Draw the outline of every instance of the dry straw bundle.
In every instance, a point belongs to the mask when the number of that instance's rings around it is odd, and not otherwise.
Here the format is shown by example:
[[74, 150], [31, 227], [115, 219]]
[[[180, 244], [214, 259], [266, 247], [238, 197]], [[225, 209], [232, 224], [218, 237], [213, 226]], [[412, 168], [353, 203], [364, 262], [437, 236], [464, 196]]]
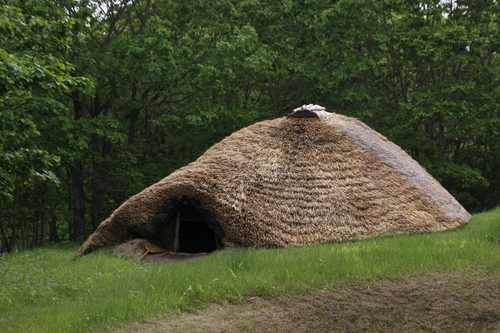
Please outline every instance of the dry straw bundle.
[[162, 227], [162, 219], [157, 217], [173, 210], [175, 201], [186, 197], [195, 199], [209, 216], [210, 222], [222, 230], [227, 240], [246, 245], [254, 244], [282, 246], [352, 240], [399, 233], [441, 231], [458, 227], [469, 221], [470, 215], [441, 185], [400, 148], [356, 119], [328, 112], [316, 105], [308, 105], [297, 109], [288, 117], [257, 123], [236, 132], [211, 148], [196, 161], [184, 167], [129, 199], [106, 220], [76, 253], [77, 257], [103, 246], [120, 242], [132, 234], [144, 237], [153, 237]]

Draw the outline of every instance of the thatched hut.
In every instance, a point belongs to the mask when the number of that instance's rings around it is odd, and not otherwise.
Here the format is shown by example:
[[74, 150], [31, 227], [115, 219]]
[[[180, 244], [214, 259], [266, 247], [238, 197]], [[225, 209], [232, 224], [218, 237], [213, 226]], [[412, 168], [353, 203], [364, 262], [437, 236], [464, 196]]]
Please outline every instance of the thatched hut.
[[75, 258], [99, 248], [118, 243], [132, 237], [154, 239], [168, 249], [174, 248], [183, 252], [209, 252], [217, 248], [220, 242], [227, 241], [245, 245], [284, 246], [354, 240], [397, 233], [442, 231], [458, 227], [468, 222], [470, 215], [448, 192], [413, 159], [400, 148], [356, 119], [328, 112], [318, 106], [309, 105], [295, 110], [287, 117], [257, 123], [236, 132], [209, 149], [200, 158], [128, 199], [101, 224], [76, 253]]

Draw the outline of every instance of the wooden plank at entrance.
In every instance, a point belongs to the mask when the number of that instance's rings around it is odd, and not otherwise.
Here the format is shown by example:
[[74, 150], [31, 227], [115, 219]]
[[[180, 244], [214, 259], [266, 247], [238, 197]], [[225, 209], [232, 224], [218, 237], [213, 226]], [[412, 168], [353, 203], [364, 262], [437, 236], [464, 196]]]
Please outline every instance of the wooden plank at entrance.
[[177, 252], [179, 251], [179, 238], [180, 220], [180, 208], [177, 212], [175, 230], [174, 246], [173, 250]]

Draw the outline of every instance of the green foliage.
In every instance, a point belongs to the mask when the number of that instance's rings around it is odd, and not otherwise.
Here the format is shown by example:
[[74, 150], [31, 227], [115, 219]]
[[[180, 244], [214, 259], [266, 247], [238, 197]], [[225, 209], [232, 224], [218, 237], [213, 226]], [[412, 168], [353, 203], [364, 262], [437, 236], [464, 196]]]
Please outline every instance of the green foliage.
[[203, 307], [212, 302], [226, 301], [238, 303], [254, 296], [274, 296], [290, 292], [294, 293], [317, 289], [337, 289], [340, 285], [370, 282], [384, 277], [393, 279], [430, 272], [450, 272], [465, 275], [485, 270], [497, 273], [500, 266], [500, 228], [500, 208], [490, 212], [474, 215], [470, 223], [461, 229], [440, 233], [405, 235], [354, 242], [274, 249], [245, 248], [222, 251], [198, 260], [160, 266], [103, 254], [92, 254], [75, 261], [70, 261], [79, 244], [65, 244], [0, 256], [0, 325], [5, 332], [92, 331], [133, 321], [151, 320], [176, 316], [180, 311]]
[[[56, 221], [54, 232], [64, 238], [83, 239], [125, 199], [200, 156], [207, 148], [233, 132], [256, 121], [285, 115], [294, 107], [311, 103], [323, 105], [330, 111], [357, 117], [401, 146], [419, 162], [471, 211], [479, 211], [497, 206], [500, 201], [500, 130], [500, 66], [498, 52], [500, 44], [498, 2], [491, 0], [482, 1], [480, 5], [465, 2], [360, 0], [320, 1], [251, 0], [237, 1], [160, 0], [156, 1], [60, 0], [2, 0], [0, 12], [0, 199], [10, 212], [1, 216], [0, 249], [27, 248], [19, 241], [9, 240], [22, 226], [43, 236], [41, 217]], [[29, 213], [21, 224], [20, 212]], [[31, 231], [21, 236], [29, 239]]]
[[[74, 67], [63, 59], [70, 46], [72, 21], [68, 19], [50, 20], [37, 16], [28, 15], [19, 8], [3, 3], [0, 9], [0, 31], [2, 42], [0, 49], [0, 201], [4, 210], [0, 218], [2, 242], [0, 250], [12, 250], [16, 244], [17, 232], [21, 218], [25, 220], [20, 224], [28, 223], [30, 214], [26, 216], [19, 213], [25, 210], [19, 207], [21, 201], [35, 194], [42, 184], [58, 184], [59, 180], [54, 173], [60, 158], [45, 149], [39, 139], [41, 135], [40, 128], [49, 121], [40, 117], [45, 109], [57, 110], [62, 109], [57, 99], [78, 87], [91, 87], [86, 79], [71, 76]], [[18, 243], [18, 248], [25, 248]]]
[[[322, 37], [321, 44], [316, 44], [315, 58], [325, 60], [321, 67], [329, 70], [315, 76], [321, 91], [336, 94], [328, 99], [345, 113], [359, 117], [400, 145], [422, 164], [452, 192], [457, 196], [470, 198], [462, 203], [474, 212], [482, 207], [493, 207], [498, 204], [497, 177], [498, 164], [489, 160], [486, 156], [498, 152], [498, 133], [492, 129], [498, 122], [498, 73], [499, 59], [492, 46], [497, 45], [497, 36], [492, 32], [498, 30], [498, 3], [486, 0], [482, 6], [456, 5], [434, 1], [416, 3], [411, 1], [391, 2], [340, 1], [323, 10], [317, 34]], [[484, 155], [473, 162], [469, 157]]]

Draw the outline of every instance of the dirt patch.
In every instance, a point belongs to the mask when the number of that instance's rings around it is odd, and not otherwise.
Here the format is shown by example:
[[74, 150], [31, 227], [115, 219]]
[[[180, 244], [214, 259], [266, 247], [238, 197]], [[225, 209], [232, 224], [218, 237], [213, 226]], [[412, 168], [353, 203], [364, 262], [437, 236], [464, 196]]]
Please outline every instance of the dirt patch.
[[[201, 258], [210, 254], [206, 253], [181, 253], [171, 252], [167, 254], [163, 253], [151, 253], [144, 256], [142, 260], [149, 263], [162, 265], [161, 264], [173, 263]], [[119, 245], [115, 247], [108, 251], [109, 254], [113, 254], [117, 255], [130, 257], [138, 259], [142, 257], [146, 251], [144, 244], [145, 240], [143, 239], [135, 239], [128, 242]]]
[[149, 323], [137, 323], [128, 328], [115, 331], [125, 333], [184, 332], [359, 332], [500, 332], [500, 273], [481, 272], [472, 274], [433, 274], [396, 280], [384, 280], [361, 286], [346, 286], [334, 291], [319, 290], [305, 295], [287, 295], [276, 298], [255, 297], [240, 305], [224, 304], [213, 304], [209, 308], [191, 313], [185, 313], [172, 320]]

